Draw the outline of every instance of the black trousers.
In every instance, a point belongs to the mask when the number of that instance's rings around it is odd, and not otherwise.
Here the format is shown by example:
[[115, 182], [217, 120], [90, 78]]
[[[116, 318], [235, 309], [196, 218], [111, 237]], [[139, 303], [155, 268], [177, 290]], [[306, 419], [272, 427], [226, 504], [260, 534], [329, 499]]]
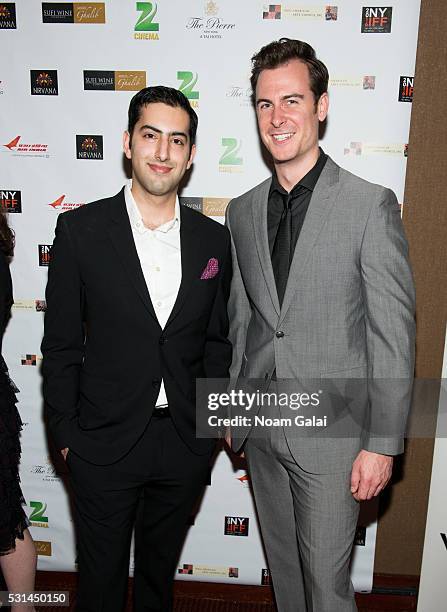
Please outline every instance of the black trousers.
[[195, 455], [185, 444], [177, 433], [171, 419], [154, 417], [138, 442], [124, 458], [115, 464], [104, 466], [90, 464], [74, 453], [69, 451], [67, 458], [74, 495], [74, 518], [77, 538], [79, 579], [76, 612], [124, 612], [126, 599], [131, 536], [135, 525], [134, 612], [167, 612], [172, 610], [172, 598], [173, 578], [192, 509], [208, 478], [210, 455]]

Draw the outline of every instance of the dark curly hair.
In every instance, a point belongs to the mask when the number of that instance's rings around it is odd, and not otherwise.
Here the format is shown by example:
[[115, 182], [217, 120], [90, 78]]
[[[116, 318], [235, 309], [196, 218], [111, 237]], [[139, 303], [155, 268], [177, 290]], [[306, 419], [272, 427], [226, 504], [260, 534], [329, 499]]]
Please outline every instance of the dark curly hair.
[[14, 234], [8, 224], [6, 216], [0, 208], [0, 250], [8, 257], [12, 257], [14, 250]]

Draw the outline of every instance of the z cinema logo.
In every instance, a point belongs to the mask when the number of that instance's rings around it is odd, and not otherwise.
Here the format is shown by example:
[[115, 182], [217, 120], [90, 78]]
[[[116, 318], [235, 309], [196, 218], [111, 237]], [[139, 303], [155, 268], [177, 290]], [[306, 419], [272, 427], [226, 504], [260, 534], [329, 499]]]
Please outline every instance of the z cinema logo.
[[249, 517], [237, 517], [225, 516], [224, 531], [224, 535], [235, 536], [239, 536], [247, 537], [249, 533]]
[[179, 91], [181, 91], [190, 102], [191, 106], [194, 108], [198, 108], [199, 92], [198, 90], [194, 89], [196, 85], [198, 78], [198, 74], [188, 71], [177, 71], [177, 80], [180, 81]]
[[39, 267], [48, 267], [50, 262], [51, 252], [52, 245], [44, 244], [39, 244], [38, 247]]
[[412, 102], [413, 100], [414, 81], [414, 77], [406, 76], [401, 76], [399, 86], [399, 93], [398, 100], [401, 102]]
[[138, 91], [146, 87], [146, 71], [97, 71], [83, 70], [84, 80], [84, 90], [115, 91]]
[[392, 13], [392, 6], [388, 7], [363, 7], [362, 11], [361, 33], [391, 33]]
[[32, 510], [29, 516], [30, 521], [32, 526], [37, 527], [49, 528], [48, 522], [48, 518], [46, 515], [47, 505], [45, 502], [37, 501], [30, 501], [29, 505]]
[[6, 213], [21, 213], [22, 211], [21, 191], [15, 190], [0, 190], [0, 206], [2, 211]]
[[15, 3], [0, 3], [0, 29], [17, 29], [16, 14]]
[[30, 70], [31, 86], [31, 95], [58, 95], [58, 79], [56, 70]]
[[141, 13], [134, 27], [134, 39], [155, 40], [159, 40], [159, 23], [154, 21], [157, 11], [157, 4], [150, 2], [136, 2], [136, 10]]
[[76, 135], [76, 153], [77, 159], [99, 160], [103, 160], [103, 135]]
[[219, 160], [219, 171], [222, 172], [234, 173], [243, 171], [243, 159], [239, 154], [242, 143], [237, 138], [223, 137], [221, 140], [221, 144], [223, 151]]
[[105, 24], [105, 3], [100, 3], [96, 2], [90, 3], [69, 3], [65, 2], [61, 3], [47, 2], [42, 2], [42, 19], [43, 23], [73, 23], [77, 24], [88, 23], [94, 23]]

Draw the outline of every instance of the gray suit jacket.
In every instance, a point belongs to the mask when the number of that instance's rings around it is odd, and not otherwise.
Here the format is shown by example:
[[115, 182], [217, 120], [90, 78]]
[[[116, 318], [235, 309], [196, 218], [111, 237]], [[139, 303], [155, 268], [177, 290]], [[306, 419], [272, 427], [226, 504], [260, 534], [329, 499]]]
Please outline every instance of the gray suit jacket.
[[[364, 378], [367, 382], [367, 400], [372, 418], [406, 419], [414, 367], [414, 287], [408, 257], [408, 250], [396, 197], [391, 190], [368, 182], [344, 170], [329, 158], [315, 187], [294, 255], [282, 307], [279, 306], [267, 237], [267, 204], [271, 178], [229, 203], [226, 222], [232, 236], [233, 278], [229, 304], [230, 338], [233, 344], [232, 380], [240, 376], [265, 380], [267, 387], [275, 367], [277, 379], [316, 378]], [[310, 439], [287, 439], [292, 452], [302, 468], [315, 473], [328, 473], [348, 468], [361, 448], [385, 454], [397, 454], [403, 451], [403, 440], [394, 436], [375, 437], [366, 426], [358, 438]], [[239, 450], [249, 429], [233, 441], [233, 449]], [[379, 384], [390, 379], [401, 380], [400, 385]], [[283, 337], [276, 337], [276, 331], [283, 331]]]

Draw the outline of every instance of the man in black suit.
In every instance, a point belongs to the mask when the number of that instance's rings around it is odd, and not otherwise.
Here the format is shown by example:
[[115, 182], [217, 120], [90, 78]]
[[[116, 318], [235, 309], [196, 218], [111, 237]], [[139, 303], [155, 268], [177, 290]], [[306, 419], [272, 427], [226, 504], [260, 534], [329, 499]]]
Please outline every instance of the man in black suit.
[[231, 273], [230, 237], [225, 227], [178, 203], [177, 186], [194, 159], [197, 116], [185, 96], [173, 88], [148, 87], [135, 95], [130, 104], [128, 130], [124, 135], [124, 151], [132, 166], [132, 181], [116, 195], [59, 216], [49, 271], [44, 339], [42, 344], [45, 405], [50, 429], [69, 466], [74, 494], [74, 515], [78, 544], [79, 579], [77, 612], [121, 612], [125, 606], [131, 533], [135, 524], [134, 612], [172, 610], [172, 579], [191, 510], [207, 479], [214, 440], [195, 438], [195, 382], [197, 377], [227, 377], [231, 356], [226, 309]]

